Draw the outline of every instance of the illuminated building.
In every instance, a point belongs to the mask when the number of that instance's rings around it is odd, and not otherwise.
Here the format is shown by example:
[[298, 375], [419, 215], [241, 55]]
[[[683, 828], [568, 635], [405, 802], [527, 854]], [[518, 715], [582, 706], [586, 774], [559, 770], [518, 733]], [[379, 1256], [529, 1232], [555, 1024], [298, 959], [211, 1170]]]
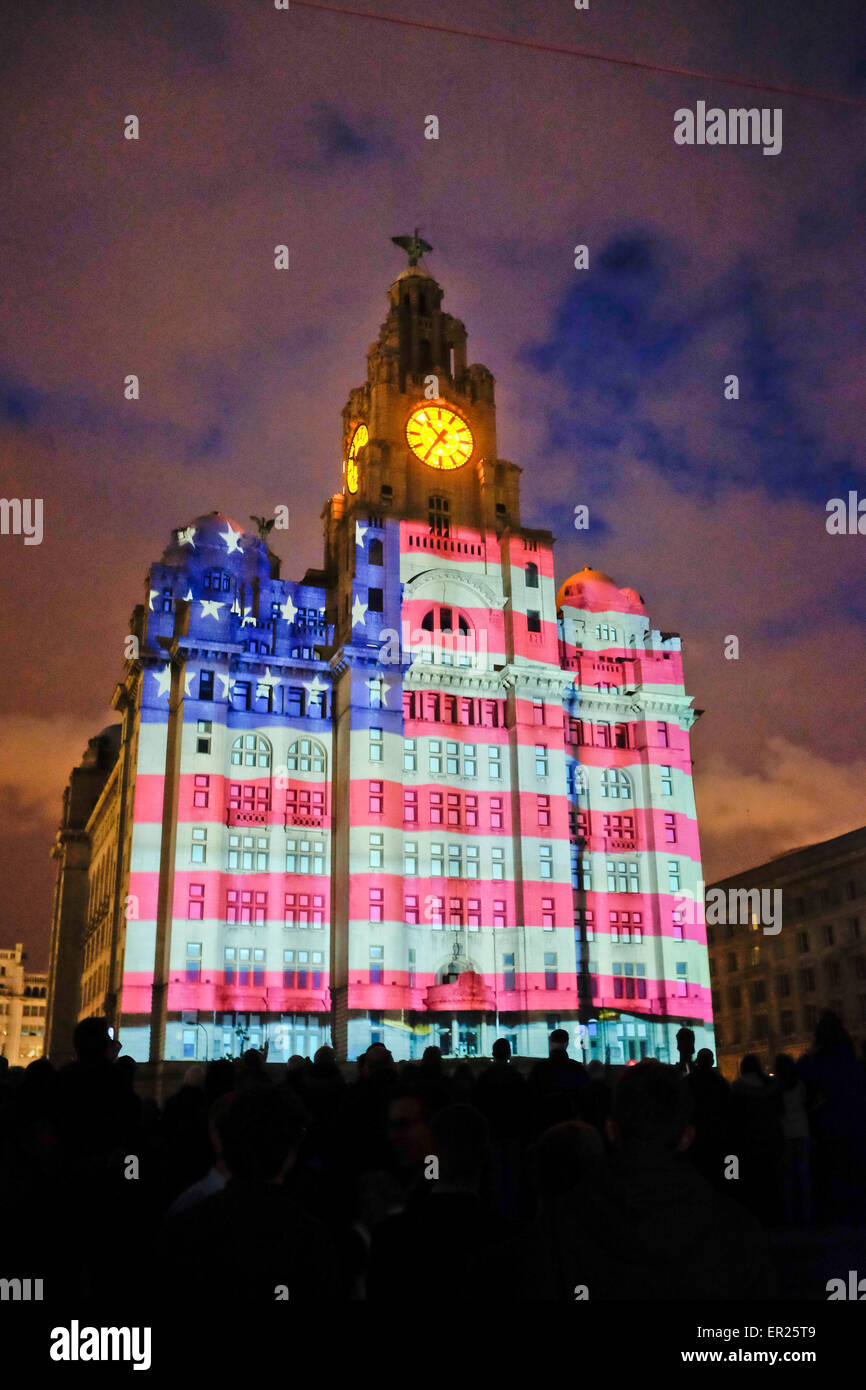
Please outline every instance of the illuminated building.
[[212, 1057], [269, 1040], [271, 1058], [311, 1052], [326, 1040], [351, 1058], [379, 1039], [398, 1057], [418, 1056], [431, 1043], [451, 1054], [483, 1054], [501, 1034], [522, 1054], [544, 1054], [551, 1026], [567, 1027], [585, 1058], [675, 1057], [673, 1035], [684, 1021], [712, 1045], [705, 929], [683, 909], [701, 877], [689, 748], [694, 712], [683, 688], [679, 639], [652, 629], [639, 595], [588, 569], [555, 589], [552, 534], [521, 525], [518, 467], [497, 455], [493, 376], [481, 365], [467, 365], [465, 327], [441, 309], [442, 289], [423, 267], [410, 264], [388, 290], [388, 315], [368, 355], [366, 381], [351, 392], [342, 417], [343, 488], [325, 504], [325, 566], [296, 583], [283, 579], [265, 540], [215, 512], [178, 529], [150, 578], [133, 626], [139, 648], [114, 699], [125, 723], [115, 779], [122, 882], [103, 953], [105, 990], [77, 1012], [108, 1012], [120, 1028], [125, 1050], [142, 1059]]
[[6, 1059], [9, 1065], [25, 1067], [43, 1055], [45, 1027], [47, 977], [45, 973], [25, 971], [25, 956], [22, 943], [17, 943], [14, 948], [0, 949], [0, 1056]]

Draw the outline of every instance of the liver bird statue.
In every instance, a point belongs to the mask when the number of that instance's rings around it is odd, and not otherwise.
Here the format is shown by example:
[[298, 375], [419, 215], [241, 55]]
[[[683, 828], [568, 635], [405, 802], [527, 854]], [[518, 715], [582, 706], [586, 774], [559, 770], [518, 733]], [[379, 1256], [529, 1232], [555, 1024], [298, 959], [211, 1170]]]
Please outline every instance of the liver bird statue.
[[391, 238], [393, 244], [398, 245], [407, 252], [409, 259], [409, 266], [414, 267], [424, 253], [432, 251], [433, 247], [419, 236], [420, 229], [416, 227], [413, 236], [395, 236]]

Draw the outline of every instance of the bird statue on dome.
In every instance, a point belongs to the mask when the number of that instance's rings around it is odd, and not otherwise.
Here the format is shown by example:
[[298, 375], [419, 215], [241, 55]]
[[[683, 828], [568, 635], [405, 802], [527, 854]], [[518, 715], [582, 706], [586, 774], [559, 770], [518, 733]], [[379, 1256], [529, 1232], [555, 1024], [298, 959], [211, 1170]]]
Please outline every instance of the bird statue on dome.
[[257, 529], [260, 537], [263, 541], [267, 541], [267, 538], [275, 525], [276, 518], [268, 519], [250, 514], [250, 519], [256, 523]]
[[416, 266], [423, 253], [432, 251], [433, 247], [419, 236], [420, 229], [416, 227], [413, 236], [395, 236], [391, 238], [392, 242], [406, 251], [408, 255], [410, 268]]

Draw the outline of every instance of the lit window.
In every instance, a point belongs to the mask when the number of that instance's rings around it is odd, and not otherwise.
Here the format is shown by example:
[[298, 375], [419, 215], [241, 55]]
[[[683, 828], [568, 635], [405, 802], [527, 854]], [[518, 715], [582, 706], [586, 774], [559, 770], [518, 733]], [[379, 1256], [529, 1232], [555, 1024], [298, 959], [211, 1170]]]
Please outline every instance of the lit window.
[[369, 728], [369, 760], [380, 762], [383, 760], [383, 733], [382, 729], [376, 728]]
[[206, 863], [206, 856], [207, 828], [195, 827], [192, 829], [191, 862], [196, 863]]

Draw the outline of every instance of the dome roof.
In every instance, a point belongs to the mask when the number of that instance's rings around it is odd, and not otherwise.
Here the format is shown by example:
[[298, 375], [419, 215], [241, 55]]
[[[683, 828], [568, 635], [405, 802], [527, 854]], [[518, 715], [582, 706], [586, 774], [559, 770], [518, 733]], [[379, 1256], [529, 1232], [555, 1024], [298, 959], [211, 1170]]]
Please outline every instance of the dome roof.
[[258, 547], [267, 548], [258, 535], [246, 530], [240, 523], [218, 510], [199, 516], [173, 531], [171, 540], [164, 553], [163, 559], [168, 562], [176, 561], [179, 556], [197, 555], [205, 552], [223, 559], [229, 555], [246, 552]]
[[605, 573], [594, 568], [587, 567], [567, 579], [557, 592], [557, 608], [568, 606], [595, 612], [646, 613], [642, 597], [632, 589], [620, 589], [615, 580]]

